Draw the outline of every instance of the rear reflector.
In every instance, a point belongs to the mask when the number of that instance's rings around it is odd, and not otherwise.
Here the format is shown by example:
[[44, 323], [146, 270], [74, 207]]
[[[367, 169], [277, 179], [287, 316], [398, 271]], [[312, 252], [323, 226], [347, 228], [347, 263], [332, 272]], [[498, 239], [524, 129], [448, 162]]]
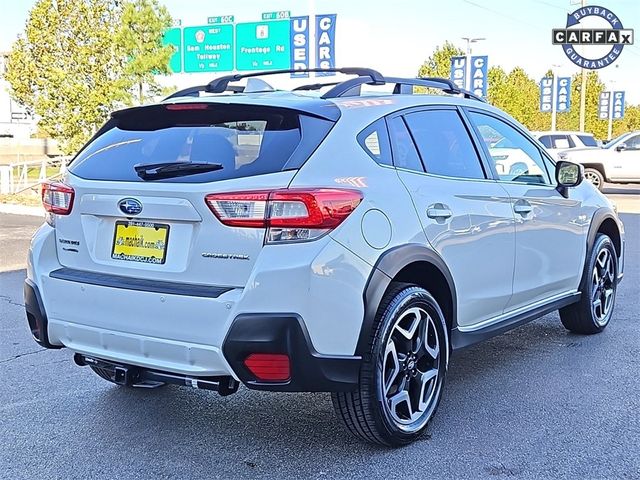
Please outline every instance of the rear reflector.
[[346, 189], [319, 189], [284, 189], [269, 191], [255, 191], [212, 194], [206, 196], [205, 201], [216, 217], [224, 224], [230, 226], [268, 229], [267, 242], [279, 242], [309, 240], [316, 238], [337, 227], [354, 211], [363, 198], [361, 191]]
[[290, 379], [290, 363], [288, 355], [284, 354], [252, 353], [245, 359], [244, 364], [249, 370], [258, 380], [267, 381], [286, 381]]
[[72, 210], [74, 198], [74, 189], [62, 183], [48, 181], [43, 183], [41, 192], [42, 196], [42, 202], [44, 207], [47, 212], [59, 215], [68, 215]]

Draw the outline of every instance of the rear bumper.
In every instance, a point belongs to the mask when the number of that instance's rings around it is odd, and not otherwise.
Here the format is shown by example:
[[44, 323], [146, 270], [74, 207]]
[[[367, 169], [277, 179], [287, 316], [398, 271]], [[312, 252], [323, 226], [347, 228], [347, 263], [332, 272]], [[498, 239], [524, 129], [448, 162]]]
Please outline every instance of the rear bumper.
[[[83, 358], [91, 358], [107, 364], [129, 368], [136, 375], [150, 371], [169, 378], [173, 372], [182, 376], [173, 383], [181, 383], [183, 378], [233, 377], [252, 389], [261, 390], [295, 392], [352, 391], [357, 387], [361, 362], [360, 356], [320, 355], [314, 348], [302, 318], [296, 314], [240, 314], [232, 321], [221, 348], [216, 346], [159, 338], [113, 330], [53, 318], [49, 321], [38, 288], [31, 280], [27, 279], [24, 286], [25, 307], [29, 326], [35, 341], [45, 348], [57, 348], [68, 347]], [[243, 363], [252, 353], [275, 353], [288, 355], [292, 373], [286, 382], [267, 382], [257, 380]], [[69, 279], [56, 279], [57, 282], [74, 282]], [[78, 308], [86, 312], [86, 306]]]

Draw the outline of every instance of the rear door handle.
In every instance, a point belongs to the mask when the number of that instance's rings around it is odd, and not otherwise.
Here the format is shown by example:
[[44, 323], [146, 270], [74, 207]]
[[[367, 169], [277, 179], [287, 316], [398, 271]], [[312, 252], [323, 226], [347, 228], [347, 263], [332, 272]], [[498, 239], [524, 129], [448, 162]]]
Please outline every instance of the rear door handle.
[[514, 212], [524, 216], [532, 212], [532, 207], [530, 203], [525, 200], [518, 200], [514, 205], [513, 210], [514, 208]]
[[432, 205], [427, 208], [427, 216], [432, 219], [438, 219], [442, 220], [452, 217], [452, 212], [448, 206], [440, 203], [437, 203]]

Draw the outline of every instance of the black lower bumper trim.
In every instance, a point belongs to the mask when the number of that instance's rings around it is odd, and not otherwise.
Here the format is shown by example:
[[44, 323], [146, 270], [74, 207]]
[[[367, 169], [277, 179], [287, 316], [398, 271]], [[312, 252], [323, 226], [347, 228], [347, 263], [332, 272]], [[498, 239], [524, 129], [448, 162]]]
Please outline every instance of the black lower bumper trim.
[[114, 383], [133, 387], [148, 388], [153, 388], [167, 383], [194, 388], [217, 391], [220, 395], [224, 396], [237, 392], [240, 383], [231, 376], [218, 376], [196, 377], [173, 373], [153, 370], [131, 365], [119, 363], [76, 353], [73, 361], [80, 366], [92, 366], [108, 372]]
[[157, 293], [209, 298], [217, 298], [221, 295], [233, 289], [232, 287], [205, 285], [199, 284], [180, 283], [167, 281], [135, 278], [118, 275], [78, 270], [64, 267], [50, 272], [49, 277], [72, 282], [82, 283], [105, 287]]
[[[246, 314], [236, 317], [223, 344], [223, 353], [236, 374], [247, 387], [258, 390], [301, 392], [346, 391], [355, 390], [358, 385], [361, 357], [353, 356], [334, 356], [318, 354], [313, 347], [307, 331], [301, 318], [294, 314]], [[287, 382], [274, 382], [258, 381], [244, 364], [245, 359], [252, 353], [279, 353], [289, 355], [291, 376]]]
[[48, 324], [47, 317], [41, 297], [37, 286], [31, 280], [27, 278], [24, 284], [24, 300], [27, 319], [31, 333], [35, 341], [44, 348], [57, 349], [63, 348], [63, 345], [54, 345], [50, 343], [48, 336]]

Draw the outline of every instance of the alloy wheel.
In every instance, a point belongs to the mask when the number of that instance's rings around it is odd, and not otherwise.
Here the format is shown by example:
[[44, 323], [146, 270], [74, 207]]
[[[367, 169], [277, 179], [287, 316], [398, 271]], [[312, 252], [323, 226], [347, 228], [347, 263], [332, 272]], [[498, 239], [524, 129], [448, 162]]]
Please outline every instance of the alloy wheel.
[[441, 385], [440, 359], [441, 351], [440, 339], [434, 318], [424, 309], [419, 307], [412, 307], [403, 312], [395, 322], [388, 337], [382, 360], [381, 386], [385, 411], [398, 428], [407, 431], [416, 431], [424, 426], [429, 419], [435, 407]]
[[615, 271], [614, 262], [609, 249], [602, 248], [597, 256], [592, 273], [592, 291], [591, 304], [593, 317], [600, 326], [607, 322], [607, 318], [613, 305], [615, 285]]

